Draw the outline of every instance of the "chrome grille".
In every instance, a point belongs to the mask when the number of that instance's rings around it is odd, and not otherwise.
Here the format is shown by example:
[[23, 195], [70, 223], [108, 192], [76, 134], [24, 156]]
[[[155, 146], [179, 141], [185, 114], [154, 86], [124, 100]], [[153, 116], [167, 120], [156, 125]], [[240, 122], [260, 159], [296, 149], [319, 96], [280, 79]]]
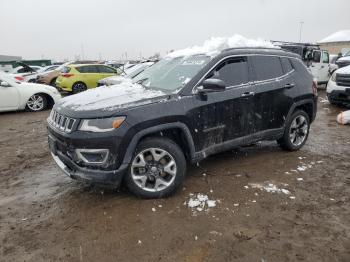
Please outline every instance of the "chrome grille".
[[48, 121], [50, 125], [63, 132], [70, 133], [72, 130], [76, 121], [76, 119], [70, 118], [62, 115], [53, 110], [52, 110], [49, 117]]
[[341, 74], [337, 73], [336, 76], [336, 82], [338, 86], [343, 86], [350, 87], [350, 75], [348, 74]]

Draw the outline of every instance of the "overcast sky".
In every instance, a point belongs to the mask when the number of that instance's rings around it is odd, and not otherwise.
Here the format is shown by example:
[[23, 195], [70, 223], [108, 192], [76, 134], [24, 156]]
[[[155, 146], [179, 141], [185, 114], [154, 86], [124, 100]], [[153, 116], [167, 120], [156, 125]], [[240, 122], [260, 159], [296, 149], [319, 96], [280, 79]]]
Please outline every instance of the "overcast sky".
[[196, 44], [201, 44], [204, 40], [213, 36], [231, 36], [237, 33], [247, 37], [254, 38], [260, 37], [270, 40], [299, 41], [299, 34], [300, 22], [303, 21], [302, 40], [314, 42], [323, 38], [336, 31], [344, 29], [350, 29], [350, 20], [349, 16], [350, 0], [121, 0], [0, 0], [1, 13], [0, 18], [0, 54], [13, 55], [19, 55], [26, 59], [45, 58], [52, 58], [57, 60], [70, 59], [83, 53], [85, 59], [119, 59], [123, 53], [127, 52], [129, 58], [137, 58], [141, 55], [147, 57], [157, 52], [164, 54], [169, 50], [182, 48]]

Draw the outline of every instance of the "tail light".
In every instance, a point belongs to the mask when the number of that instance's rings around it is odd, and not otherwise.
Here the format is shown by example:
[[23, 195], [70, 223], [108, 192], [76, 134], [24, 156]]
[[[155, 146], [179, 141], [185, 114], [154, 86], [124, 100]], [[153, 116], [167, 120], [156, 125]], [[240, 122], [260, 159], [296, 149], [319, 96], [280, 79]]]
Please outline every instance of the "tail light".
[[20, 76], [15, 76], [15, 79], [19, 81], [24, 81], [25, 80], [24, 77]]
[[313, 80], [312, 87], [314, 95], [317, 96], [318, 94], [317, 88], [318, 90], [317, 85], [317, 81], [315, 80]]
[[62, 73], [61, 76], [67, 78], [72, 77], [70, 76], [74, 76], [74, 74], [64, 73]]

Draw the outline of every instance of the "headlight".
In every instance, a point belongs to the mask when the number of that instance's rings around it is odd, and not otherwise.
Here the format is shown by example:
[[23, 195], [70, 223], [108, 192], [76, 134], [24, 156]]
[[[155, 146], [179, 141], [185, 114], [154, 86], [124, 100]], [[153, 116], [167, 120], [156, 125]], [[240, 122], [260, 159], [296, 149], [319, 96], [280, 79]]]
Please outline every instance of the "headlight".
[[80, 125], [79, 130], [83, 131], [96, 132], [107, 132], [119, 128], [126, 118], [127, 117], [120, 117], [105, 118], [99, 119], [83, 119]]
[[334, 72], [331, 77], [331, 80], [334, 82], [336, 82], [336, 72]]

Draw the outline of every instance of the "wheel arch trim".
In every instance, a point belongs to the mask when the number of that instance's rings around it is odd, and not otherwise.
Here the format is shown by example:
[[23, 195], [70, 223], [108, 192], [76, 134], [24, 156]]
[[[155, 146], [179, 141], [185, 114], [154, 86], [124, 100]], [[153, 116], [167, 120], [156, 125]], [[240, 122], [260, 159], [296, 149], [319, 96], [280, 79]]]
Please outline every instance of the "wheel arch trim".
[[123, 159], [123, 164], [129, 164], [131, 161], [135, 150], [137, 145], [141, 139], [150, 134], [167, 130], [174, 129], [180, 129], [183, 133], [185, 137], [189, 150], [191, 160], [193, 160], [195, 156], [195, 149], [193, 140], [190, 132], [188, 128], [184, 123], [179, 122], [176, 122], [172, 123], [168, 123], [155, 126], [147, 128], [135, 134], [132, 138], [127, 149]]

